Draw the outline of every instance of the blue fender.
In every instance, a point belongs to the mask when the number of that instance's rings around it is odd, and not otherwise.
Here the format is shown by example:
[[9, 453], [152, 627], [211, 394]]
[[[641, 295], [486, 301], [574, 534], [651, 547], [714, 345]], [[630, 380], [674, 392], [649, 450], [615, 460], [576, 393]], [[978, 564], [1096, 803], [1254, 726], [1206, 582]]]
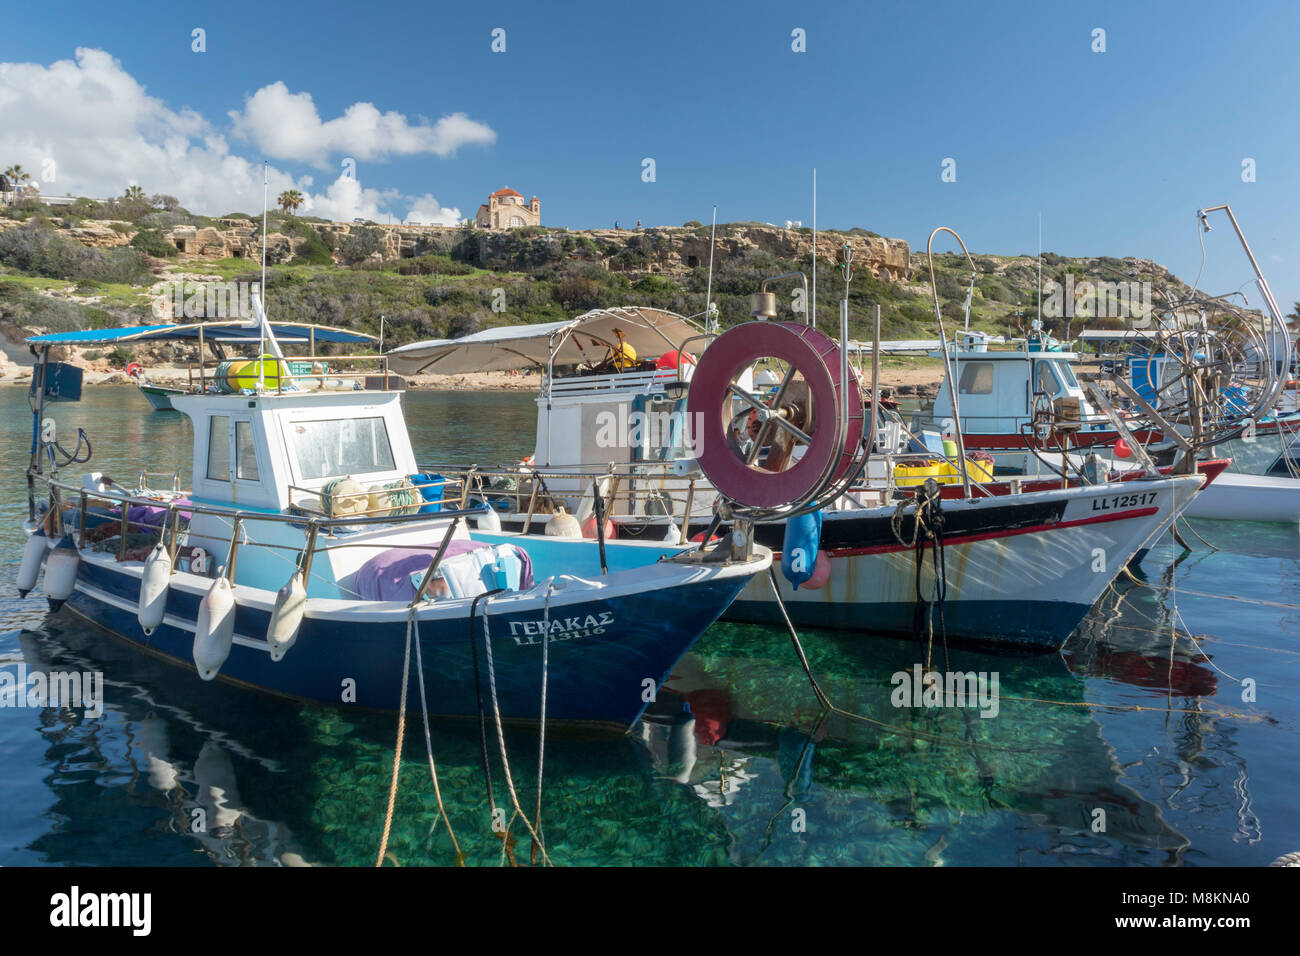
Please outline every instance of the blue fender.
[[784, 576], [796, 589], [813, 575], [819, 550], [823, 518], [823, 513], [819, 510], [787, 520], [785, 528], [781, 560], [781, 569]]

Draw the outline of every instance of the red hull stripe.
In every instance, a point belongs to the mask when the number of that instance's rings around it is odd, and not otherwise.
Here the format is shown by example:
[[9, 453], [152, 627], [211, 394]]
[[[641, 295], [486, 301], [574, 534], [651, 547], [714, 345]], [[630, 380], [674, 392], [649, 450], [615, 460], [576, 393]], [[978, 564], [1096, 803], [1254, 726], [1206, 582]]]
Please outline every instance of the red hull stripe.
[[[962, 436], [967, 450], [1028, 450], [1029, 440], [1027, 436], [1015, 433], [991, 434], [967, 433]], [[1111, 430], [1102, 431], [1081, 431], [1076, 434], [1070, 450], [1101, 445], [1110, 446], [1119, 438], [1118, 432]], [[1135, 439], [1145, 445], [1160, 441], [1164, 438], [1161, 432], [1140, 430], [1134, 433]], [[1257, 425], [1257, 433], [1265, 427]], [[1049, 451], [1060, 450], [1051, 447]]]
[[[1154, 507], [1117, 512], [1112, 514], [1101, 514], [1081, 519], [1033, 525], [1007, 530], [949, 537], [944, 540], [947, 545], [961, 544], [985, 540], [1005, 538], [1020, 535], [1102, 523], [1146, 517], [1156, 514], [1160, 510]], [[843, 557], [896, 552], [912, 550], [910, 545], [891, 544], [859, 548], [832, 549], [828, 553], [834, 557]]]

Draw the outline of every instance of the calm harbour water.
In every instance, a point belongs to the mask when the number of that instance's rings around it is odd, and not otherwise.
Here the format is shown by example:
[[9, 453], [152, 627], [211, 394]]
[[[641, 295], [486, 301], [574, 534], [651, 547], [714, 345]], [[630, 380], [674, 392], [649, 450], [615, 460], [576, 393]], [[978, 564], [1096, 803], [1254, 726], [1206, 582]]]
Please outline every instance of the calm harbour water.
[[[918, 645], [864, 634], [804, 632], [804, 645], [818, 678], [838, 706], [873, 717], [877, 723], [817, 719], [817, 705], [783, 630], [716, 624], [681, 664], [669, 688], [692, 703], [694, 724], [645, 724], [628, 737], [591, 740], [554, 737], [547, 741], [542, 817], [546, 846], [556, 864], [648, 865], [857, 864], [886, 865], [1261, 865], [1300, 847], [1295, 788], [1300, 781], [1300, 553], [1296, 527], [1204, 522], [1194, 528], [1220, 550], [1185, 553], [1166, 537], [1139, 570], [1147, 585], [1116, 584], [1061, 654], [1025, 657], [952, 650], [952, 669], [999, 672], [1003, 699], [997, 718], [966, 720], [959, 711], [900, 711], [890, 707], [891, 675], [918, 662]], [[24, 389], [0, 388], [0, 458], [10, 475], [0, 508], [0, 667], [105, 672], [105, 713], [97, 720], [59, 709], [0, 708], [0, 865], [248, 865], [300, 860], [316, 864], [373, 864], [385, 812], [397, 720], [281, 701], [198, 679], [190, 672], [144, 658], [70, 614], [49, 615], [39, 590], [23, 601], [12, 584], [21, 547], [30, 418]], [[533, 450], [535, 407], [528, 393], [409, 393], [405, 401], [420, 460], [494, 463], [517, 460]], [[179, 413], [153, 413], [132, 388], [88, 388], [85, 402], [54, 409], [65, 446], [81, 424], [95, 443], [94, 469], [128, 480], [148, 461], [150, 471], [190, 470], [190, 426]], [[475, 725], [435, 724], [433, 737], [446, 809], [470, 865], [499, 863], [502, 843], [491, 834]], [[450, 865], [454, 853], [435, 804], [418, 721], [410, 725], [389, 854], [400, 865]], [[536, 801], [536, 736], [509, 731], [511, 768], [525, 808]], [[1243, 678], [1256, 681], [1256, 701], [1242, 701]], [[197, 807], [206, 811], [207, 832], [192, 832]], [[1105, 811], [1105, 832], [1093, 832], [1098, 809]], [[517, 855], [527, 861], [528, 839], [521, 835]]]

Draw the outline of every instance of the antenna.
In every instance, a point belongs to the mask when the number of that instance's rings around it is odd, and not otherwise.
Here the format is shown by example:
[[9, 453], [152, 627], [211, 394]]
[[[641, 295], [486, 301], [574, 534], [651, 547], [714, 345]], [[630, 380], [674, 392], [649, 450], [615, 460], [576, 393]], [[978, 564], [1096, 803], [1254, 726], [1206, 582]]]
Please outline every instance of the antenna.
[[717, 205], [713, 204], [713, 209], [708, 276], [706, 290], [705, 331], [717, 331], [713, 327], [711, 293], [711, 287], [716, 233]]
[[1040, 210], [1038, 221], [1038, 281], [1037, 304], [1037, 316], [1040, 327], [1042, 320], [1042, 215]]
[[813, 227], [812, 256], [812, 288], [811, 321], [812, 326], [816, 328], [816, 293], [817, 259], [816, 253], [817, 243], [817, 223], [816, 219], [817, 209], [817, 190], [816, 169], [814, 166], [813, 171], [813, 213], [812, 217]]
[[[260, 295], [265, 296], [266, 275], [269, 169], [269, 162], [264, 160], [264, 192], [263, 215], [261, 275]], [[261, 360], [265, 350], [266, 319], [264, 312], [259, 304], [258, 308], [261, 313], [259, 324], [259, 350], [257, 359], [258, 365], [258, 393], [264, 390], [265, 383], [264, 379], [265, 363]]]

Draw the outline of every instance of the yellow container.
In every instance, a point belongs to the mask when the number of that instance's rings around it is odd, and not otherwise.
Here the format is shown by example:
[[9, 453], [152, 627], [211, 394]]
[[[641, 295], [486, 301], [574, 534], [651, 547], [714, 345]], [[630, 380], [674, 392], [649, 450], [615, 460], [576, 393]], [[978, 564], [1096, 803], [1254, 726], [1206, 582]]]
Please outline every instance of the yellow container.
[[261, 358], [249, 361], [231, 369], [229, 375], [236, 389], [256, 390], [260, 373], [263, 379], [265, 389], [279, 389], [281, 374], [287, 377], [289, 373], [287, 369], [271, 355], [263, 354]]
[[[966, 462], [968, 476], [971, 481], [984, 483], [993, 481], [992, 466], [986, 463], [968, 458]], [[938, 479], [941, 483], [960, 483], [960, 469], [955, 465], [944, 461], [941, 466], [945, 477]]]
[[894, 475], [896, 487], [913, 487], [922, 485], [927, 478], [932, 478], [941, 483], [946, 483], [945, 474], [949, 467], [945, 462], [934, 465], [910, 465], [900, 464], [896, 465]]

